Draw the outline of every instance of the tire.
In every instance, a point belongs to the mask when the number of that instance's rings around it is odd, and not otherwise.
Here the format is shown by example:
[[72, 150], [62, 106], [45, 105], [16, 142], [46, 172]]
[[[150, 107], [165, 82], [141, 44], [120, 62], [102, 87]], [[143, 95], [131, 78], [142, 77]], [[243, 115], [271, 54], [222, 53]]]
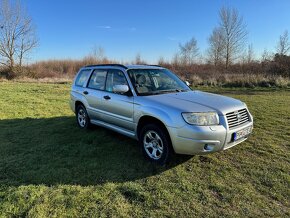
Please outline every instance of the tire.
[[140, 147], [141, 145], [142, 152], [145, 158], [149, 160], [154, 163], [161, 165], [168, 163], [172, 155], [172, 148], [170, 140], [168, 135], [164, 129], [155, 124], [148, 124], [143, 127], [140, 133], [139, 142]]
[[82, 129], [89, 129], [91, 124], [90, 123], [90, 119], [87, 112], [85, 107], [82, 105], [78, 105], [76, 111], [76, 119], [78, 126]]

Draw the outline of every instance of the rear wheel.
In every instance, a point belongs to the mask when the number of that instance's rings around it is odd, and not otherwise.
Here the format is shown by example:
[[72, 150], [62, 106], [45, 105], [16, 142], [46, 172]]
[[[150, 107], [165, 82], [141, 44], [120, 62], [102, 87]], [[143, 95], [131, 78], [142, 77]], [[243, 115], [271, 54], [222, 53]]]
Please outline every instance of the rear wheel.
[[76, 116], [77, 122], [79, 127], [83, 129], [88, 129], [90, 126], [90, 120], [85, 107], [82, 105], [78, 105], [76, 111]]
[[172, 152], [171, 149], [171, 145], [170, 140], [165, 131], [157, 125], [155, 124], [148, 124], [143, 127], [140, 134], [139, 143], [142, 149], [143, 155], [152, 162], [162, 165], [163, 165], [169, 161]]

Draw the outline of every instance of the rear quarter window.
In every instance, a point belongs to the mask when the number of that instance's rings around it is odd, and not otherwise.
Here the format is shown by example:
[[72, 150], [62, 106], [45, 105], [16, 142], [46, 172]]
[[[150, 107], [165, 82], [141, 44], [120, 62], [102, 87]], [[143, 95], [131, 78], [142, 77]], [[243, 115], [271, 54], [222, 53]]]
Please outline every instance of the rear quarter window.
[[89, 70], [82, 70], [77, 76], [76, 80], [75, 81], [75, 85], [77, 86], [81, 86], [82, 88], [85, 84], [85, 83], [90, 75], [91, 70], [87, 69]]

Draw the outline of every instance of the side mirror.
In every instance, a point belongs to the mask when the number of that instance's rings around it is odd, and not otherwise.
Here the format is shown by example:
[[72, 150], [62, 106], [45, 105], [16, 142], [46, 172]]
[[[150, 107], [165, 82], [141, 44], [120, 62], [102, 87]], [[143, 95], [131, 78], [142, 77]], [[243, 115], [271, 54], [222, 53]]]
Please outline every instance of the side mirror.
[[185, 84], [188, 86], [190, 86], [190, 83], [187, 81], [185, 81]]
[[113, 87], [113, 92], [114, 92], [118, 93], [123, 94], [129, 91], [129, 89], [128, 85], [116, 85], [114, 86]]

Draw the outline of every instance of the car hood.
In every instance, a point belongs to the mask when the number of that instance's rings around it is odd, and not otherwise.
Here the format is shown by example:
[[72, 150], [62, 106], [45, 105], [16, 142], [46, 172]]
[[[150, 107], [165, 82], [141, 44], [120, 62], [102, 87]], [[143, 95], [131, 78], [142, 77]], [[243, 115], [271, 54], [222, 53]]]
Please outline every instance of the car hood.
[[190, 91], [186, 92], [171, 93], [158, 95], [150, 96], [150, 98], [155, 100], [160, 103], [165, 104], [168, 106], [176, 108], [184, 112], [198, 112], [217, 111], [220, 115], [230, 112], [241, 109], [247, 107], [244, 103], [239, 100], [229, 97], [219, 95], [200, 91]]

